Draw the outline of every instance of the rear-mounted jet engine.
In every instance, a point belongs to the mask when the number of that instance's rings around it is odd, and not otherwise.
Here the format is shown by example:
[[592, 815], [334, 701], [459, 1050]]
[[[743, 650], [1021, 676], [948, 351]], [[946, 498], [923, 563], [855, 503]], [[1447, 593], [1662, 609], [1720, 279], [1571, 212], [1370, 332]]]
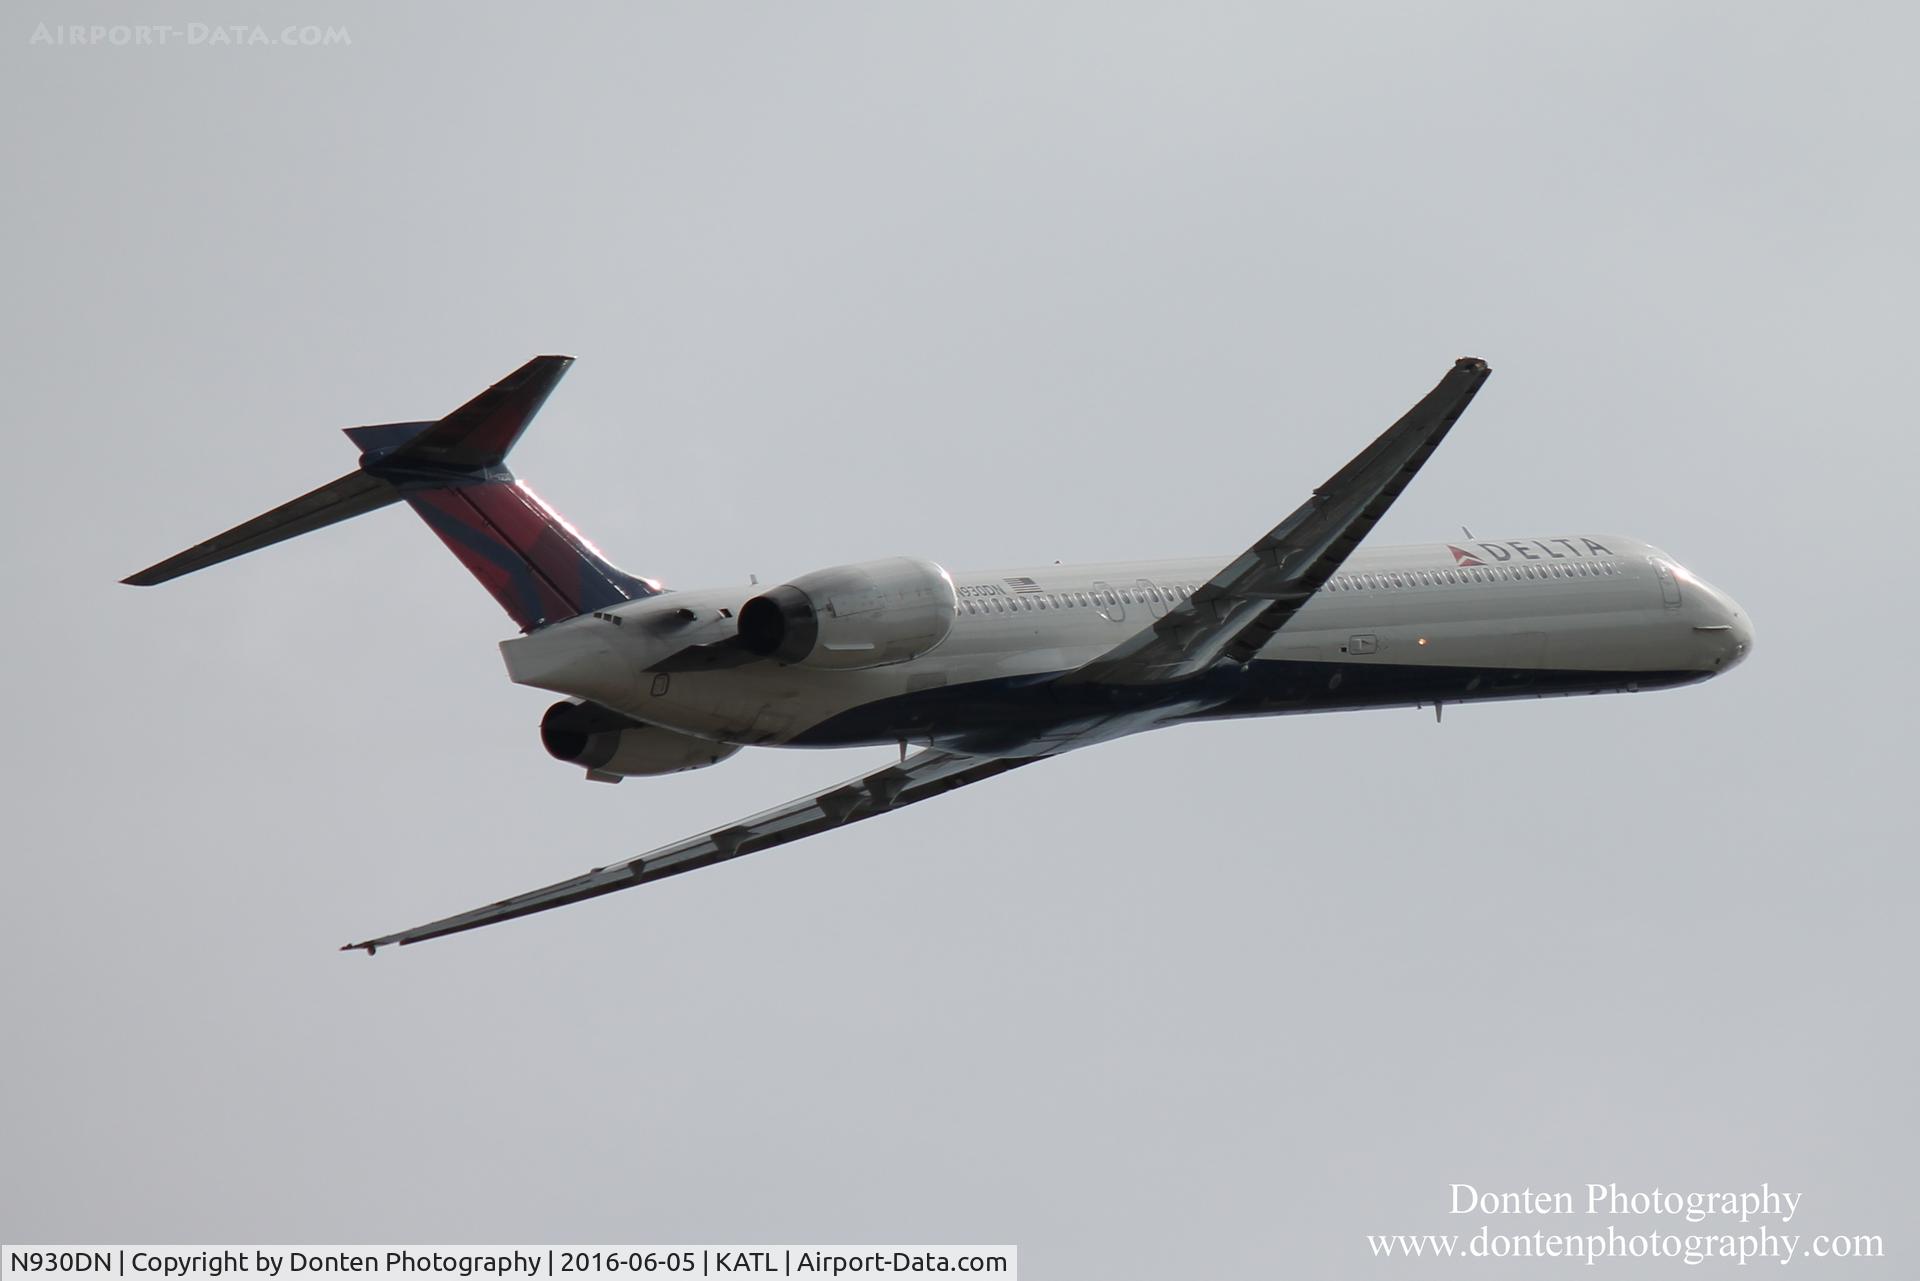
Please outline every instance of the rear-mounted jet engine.
[[931, 561], [902, 557], [831, 568], [810, 573], [749, 600], [739, 611], [739, 637], [748, 651], [789, 664], [826, 669], [863, 669], [908, 661], [927, 653], [947, 637], [957, 613], [957, 594], [949, 572]]
[[553, 704], [541, 719], [540, 734], [543, 745], [554, 758], [584, 767], [590, 780], [618, 782], [622, 777], [663, 775], [711, 766], [739, 752], [739, 746], [715, 742], [638, 721], [594, 703], [568, 700]]

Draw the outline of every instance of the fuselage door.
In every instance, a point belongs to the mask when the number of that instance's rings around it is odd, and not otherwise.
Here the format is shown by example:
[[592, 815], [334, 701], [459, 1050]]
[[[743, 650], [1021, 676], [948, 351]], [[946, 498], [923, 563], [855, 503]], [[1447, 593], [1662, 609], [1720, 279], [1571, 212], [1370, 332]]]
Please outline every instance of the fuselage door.
[[1109, 582], [1095, 581], [1090, 585], [1101, 616], [1113, 622], [1122, 622], [1125, 618], [1125, 608], [1118, 593]]
[[1671, 566], [1657, 556], [1649, 559], [1658, 580], [1664, 606], [1670, 610], [1678, 609], [1681, 603], [1681, 596], [1679, 584]]

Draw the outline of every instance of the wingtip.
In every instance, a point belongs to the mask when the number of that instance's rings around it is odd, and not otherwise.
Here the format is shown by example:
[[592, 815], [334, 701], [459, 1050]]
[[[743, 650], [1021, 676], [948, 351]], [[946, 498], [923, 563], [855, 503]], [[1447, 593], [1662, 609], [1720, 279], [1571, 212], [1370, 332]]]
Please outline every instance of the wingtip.
[[339, 951], [348, 952], [363, 951], [370, 956], [375, 955], [380, 943], [368, 941], [347, 944], [340, 947]]

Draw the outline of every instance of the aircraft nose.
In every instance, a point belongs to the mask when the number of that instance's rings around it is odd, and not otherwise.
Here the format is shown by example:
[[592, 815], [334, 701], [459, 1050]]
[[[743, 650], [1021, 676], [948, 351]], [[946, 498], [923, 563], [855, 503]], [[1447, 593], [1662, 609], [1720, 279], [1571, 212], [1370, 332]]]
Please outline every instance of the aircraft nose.
[[1708, 589], [1710, 600], [1704, 612], [1709, 616], [1702, 624], [1696, 626], [1696, 633], [1708, 637], [1712, 650], [1710, 661], [1713, 671], [1717, 673], [1729, 670], [1745, 660], [1751, 653], [1754, 641], [1751, 619], [1731, 597], [1715, 589]]

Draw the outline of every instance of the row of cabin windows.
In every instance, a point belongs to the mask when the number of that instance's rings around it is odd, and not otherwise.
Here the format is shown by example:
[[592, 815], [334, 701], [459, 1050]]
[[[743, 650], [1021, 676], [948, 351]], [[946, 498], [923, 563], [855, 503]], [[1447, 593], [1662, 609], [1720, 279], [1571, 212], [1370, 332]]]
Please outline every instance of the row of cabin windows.
[[1521, 582], [1563, 578], [1612, 576], [1621, 572], [1616, 562], [1596, 560], [1538, 564], [1486, 566], [1443, 570], [1411, 570], [1337, 575], [1326, 583], [1326, 589], [1334, 591], [1376, 590], [1508, 581]]
[[1186, 599], [1198, 586], [1191, 584], [1177, 584], [1165, 587], [1154, 586], [1106, 588], [1096, 590], [1043, 593], [1033, 592], [1017, 595], [962, 598], [962, 607], [967, 614], [1004, 614], [1025, 611], [1089, 607], [1096, 608], [1138, 603], [1174, 604]]
[[[1485, 566], [1440, 570], [1410, 570], [1344, 574], [1331, 578], [1324, 587], [1331, 591], [1383, 590], [1504, 581], [1520, 582], [1564, 578], [1612, 576], [1622, 572], [1615, 561], [1583, 560], [1560, 563]], [[963, 598], [962, 605], [966, 613], [982, 615], [1051, 609], [1111, 606], [1136, 603], [1177, 604], [1199, 588], [1194, 584], [1178, 584], [1163, 588], [1153, 586]]]

